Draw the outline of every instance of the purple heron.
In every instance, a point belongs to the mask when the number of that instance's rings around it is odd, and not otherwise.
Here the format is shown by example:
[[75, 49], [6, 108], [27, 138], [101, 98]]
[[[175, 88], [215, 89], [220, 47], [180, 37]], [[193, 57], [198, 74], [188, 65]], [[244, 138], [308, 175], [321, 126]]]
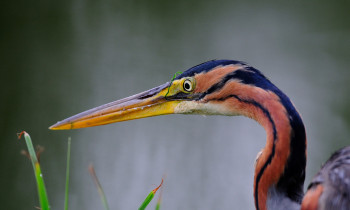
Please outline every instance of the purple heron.
[[258, 155], [256, 160], [254, 180], [254, 194], [255, 206], [257, 210], [276, 209], [317, 209], [321, 210], [340, 209], [350, 209], [350, 147], [343, 148], [332, 155], [312, 181], [305, 195], [303, 191], [307, 153], [307, 139], [303, 122], [295, 107], [287, 96], [264, 76], [260, 71], [243, 62], [231, 60], [212, 60], [193, 67], [178, 76], [172, 81], [135, 95], [97, 107], [68, 118], [53, 125], [49, 129], [56, 130], [82, 128], [160, 115], [177, 114], [226, 115], [232, 116], [243, 115], [255, 120], [265, 128], [267, 136], [266, 145]]

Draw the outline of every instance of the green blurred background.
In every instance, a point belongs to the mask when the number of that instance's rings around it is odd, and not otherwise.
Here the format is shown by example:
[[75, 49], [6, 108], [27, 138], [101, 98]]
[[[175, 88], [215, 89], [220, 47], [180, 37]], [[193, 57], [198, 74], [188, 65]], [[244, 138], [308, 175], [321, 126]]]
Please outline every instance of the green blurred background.
[[[259, 69], [291, 98], [303, 117], [308, 137], [308, 147], [307, 184], [333, 150], [349, 144], [350, 106], [350, 1], [344, 1], [231, 1], [227, 0], [209, 1], [23, 1], [6, 1], [1, 4], [0, 61], [1, 77], [0, 129], [1, 133], [0, 150], [0, 199], [1, 209], [34, 209], [38, 204], [34, 175], [29, 161], [19, 153], [25, 146], [24, 142], [17, 140], [16, 133], [25, 130], [29, 132], [35, 144], [40, 144], [46, 148], [40, 160], [47, 186], [52, 209], [62, 209], [64, 200], [65, 165], [67, 138], [72, 136], [72, 149], [70, 197], [70, 209], [102, 209], [97, 192], [87, 170], [89, 163], [94, 163], [98, 175], [107, 195], [111, 209], [135, 209], [165, 175], [162, 209], [253, 209], [253, 184], [254, 162], [256, 155], [265, 144], [265, 132], [257, 123], [243, 117], [201, 116], [186, 116], [178, 115], [157, 117], [87, 129], [68, 131], [49, 131], [48, 127], [58, 121], [82, 111], [156, 86], [170, 80], [175, 72], [185, 70], [199, 63], [216, 58], [243, 60]], [[148, 209], [154, 209], [154, 201]]]

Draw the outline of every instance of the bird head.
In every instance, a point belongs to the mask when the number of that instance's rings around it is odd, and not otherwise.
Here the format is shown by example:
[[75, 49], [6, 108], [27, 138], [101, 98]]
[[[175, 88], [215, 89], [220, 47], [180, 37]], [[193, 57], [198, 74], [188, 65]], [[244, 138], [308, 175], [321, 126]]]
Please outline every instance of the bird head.
[[232, 115], [243, 114], [252, 117], [252, 112], [244, 112], [243, 105], [237, 102], [243, 100], [247, 100], [247, 94], [253, 94], [259, 90], [251, 89], [252, 83], [259, 85], [263, 85], [270, 82], [258, 71], [242, 62], [230, 60], [213, 60], [198, 65], [191, 68], [176, 77], [172, 81], [151, 89], [132, 96], [103, 105], [86, 111], [68, 118], [51, 126], [50, 129], [55, 130], [74, 129], [101, 125], [130, 120], [161, 115], [174, 114], [191, 114], [214, 115]]

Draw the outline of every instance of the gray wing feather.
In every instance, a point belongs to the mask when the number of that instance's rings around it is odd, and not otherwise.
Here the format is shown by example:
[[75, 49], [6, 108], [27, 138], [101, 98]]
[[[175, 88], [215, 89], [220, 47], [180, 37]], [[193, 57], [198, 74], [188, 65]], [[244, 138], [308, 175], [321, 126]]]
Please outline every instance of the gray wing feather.
[[314, 178], [308, 188], [308, 189], [313, 188], [320, 184], [323, 186], [323, 192], [318, 202], [318, 206], [320, 210], [350, 210], [350, 146], [348, 146], [335, 152], [327, 162], [323, 165], [321, 169], [318, 173]]

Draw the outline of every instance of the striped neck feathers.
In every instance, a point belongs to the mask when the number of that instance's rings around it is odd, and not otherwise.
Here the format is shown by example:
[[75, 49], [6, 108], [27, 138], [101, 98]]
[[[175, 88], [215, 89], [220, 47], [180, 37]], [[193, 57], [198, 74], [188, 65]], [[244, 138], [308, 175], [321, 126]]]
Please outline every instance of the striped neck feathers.
[[[243, 115], [253, 119], [260, 123], [265, 128], [267, 135], [267, 139], [266, 146], [259, 155], [256, 161], [254, 188], [254, 193], [255, 205], [257, 209], [262, 210], [267, 209], [267, 202], [269, 195], [269, 190], [273, 188], [273, 192], [278, 193], [279, 196], [283, 196], [298, 204], [301, 202], [303, 195], [303, 186], [305, 177], [306, 155], [306, 138], [305, 129], [300, 116], [291, 102], [289, 98], [256, 69], [252, 67], [242, 64], [225, 66], [206, 72], [206, 74], [213, 74], [207, 82], [198, 82], [198, 84], [204, 84], [197, 89], [205, 91], [199, 100], [209, 101], [213, 104], [219, 104], [223, 107], [229, 107], [231, 115]], [[200, 81], [209, 78], [197, 74], [195, 80]]]
[[304, 126], [300, 116], [287, 96], [256, 70], [248, 67], [248, 71], [237, 71], [236, 74], [240, 79], [242, 94], [235, 97], [244, 108], [243, 114], [256, 120], [264, 127], [267, 133], [267, 140], [266, 145], [256, 161], [254, 188], [254, 195], [256, 208], [263, 210], [268, 208], [267, 201], [273, 192], [295, 203], [300, 204], [303, 196], [303, 188], [305, 176], [306, 158], [306, 136]]

